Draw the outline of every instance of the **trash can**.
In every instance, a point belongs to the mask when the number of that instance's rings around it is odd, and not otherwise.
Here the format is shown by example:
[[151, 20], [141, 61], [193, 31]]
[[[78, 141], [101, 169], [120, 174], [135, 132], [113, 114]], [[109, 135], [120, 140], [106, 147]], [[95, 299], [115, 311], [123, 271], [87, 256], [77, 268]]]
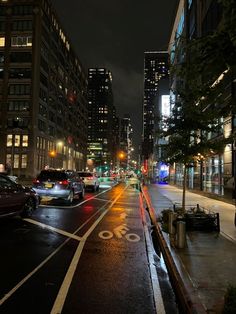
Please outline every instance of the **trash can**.
[[176, 247], [179, 248], [184, 248], [186, 244], [186, 223], [183, 221], [177, 221], [177, 225], [176, 223], [177, 228], [176, 243]]

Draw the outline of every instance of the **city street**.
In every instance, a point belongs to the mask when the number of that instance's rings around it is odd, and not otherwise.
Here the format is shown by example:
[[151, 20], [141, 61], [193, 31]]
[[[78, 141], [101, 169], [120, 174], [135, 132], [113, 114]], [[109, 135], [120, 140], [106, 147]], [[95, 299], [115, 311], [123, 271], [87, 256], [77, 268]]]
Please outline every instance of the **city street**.
[[177, 313], [175, 300], [163, 262], [154, 252], [149, 235], [150, 228], [138, 189], [126, 182], [118, 184], [112, 188], [108, 185], [103, 185], [97, 193], [86, 193], [85, 199], [81, 201], [75, 200], [72, 206], [46, 203], [42, 204], [33, 217], [22, 220], [18, 217], [0, 221], [1, 229], [0, 246], [1, 252], [0, 273], [1, 283], [0, 290], [1, 296], [0, 305], [0, 312], [5, 314], [52, 313], [156, 313], [157, 309], [162, 313]]

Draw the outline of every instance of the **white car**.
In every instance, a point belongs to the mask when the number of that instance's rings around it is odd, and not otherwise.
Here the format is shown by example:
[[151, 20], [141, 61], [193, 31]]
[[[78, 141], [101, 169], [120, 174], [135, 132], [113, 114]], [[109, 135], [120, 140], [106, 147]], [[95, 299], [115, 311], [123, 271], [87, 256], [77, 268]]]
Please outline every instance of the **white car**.
[[91, 189], [94, 191], [100, 190], [99, 189], [100, 182], [97, 176], [91, 172], [86, 172], [80, 171], [76, 173], [78, 173], [79, 177], [83, 179], [85, 186], [86, 189], [92, 188]]

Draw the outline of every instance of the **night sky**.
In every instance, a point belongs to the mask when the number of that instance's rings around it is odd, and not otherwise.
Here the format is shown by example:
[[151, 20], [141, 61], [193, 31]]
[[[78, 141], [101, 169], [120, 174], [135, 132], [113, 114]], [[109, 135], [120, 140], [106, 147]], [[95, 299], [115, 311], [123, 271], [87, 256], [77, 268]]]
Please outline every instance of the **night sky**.
[[178, 0], [90, 0], [51, 0], [54, 6], [65, 31], [86, 72], [88, 67], [105, 67], [112, 72], [113, 82], [114, 103], [119, 117], [123, 117], [124, 114], [130, 114], [134, 130], [134, 143], [136, 147], [141, 142], [142, 124], [143, 69], [143, 63], [144, 51], [152, 51], [167, 50], [168, 43]]

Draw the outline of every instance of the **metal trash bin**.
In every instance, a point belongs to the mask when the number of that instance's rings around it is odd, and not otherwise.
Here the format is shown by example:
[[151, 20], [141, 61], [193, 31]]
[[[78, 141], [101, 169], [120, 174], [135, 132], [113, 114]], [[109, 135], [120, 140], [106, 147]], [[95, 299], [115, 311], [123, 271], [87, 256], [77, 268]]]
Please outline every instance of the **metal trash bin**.
[[176, 243], [176, 247], [179, 248], [184, 248], [186, 244], [186, 223], [183, 221], [177, 221], [177, 226], [176, 230], [177, 228]]

